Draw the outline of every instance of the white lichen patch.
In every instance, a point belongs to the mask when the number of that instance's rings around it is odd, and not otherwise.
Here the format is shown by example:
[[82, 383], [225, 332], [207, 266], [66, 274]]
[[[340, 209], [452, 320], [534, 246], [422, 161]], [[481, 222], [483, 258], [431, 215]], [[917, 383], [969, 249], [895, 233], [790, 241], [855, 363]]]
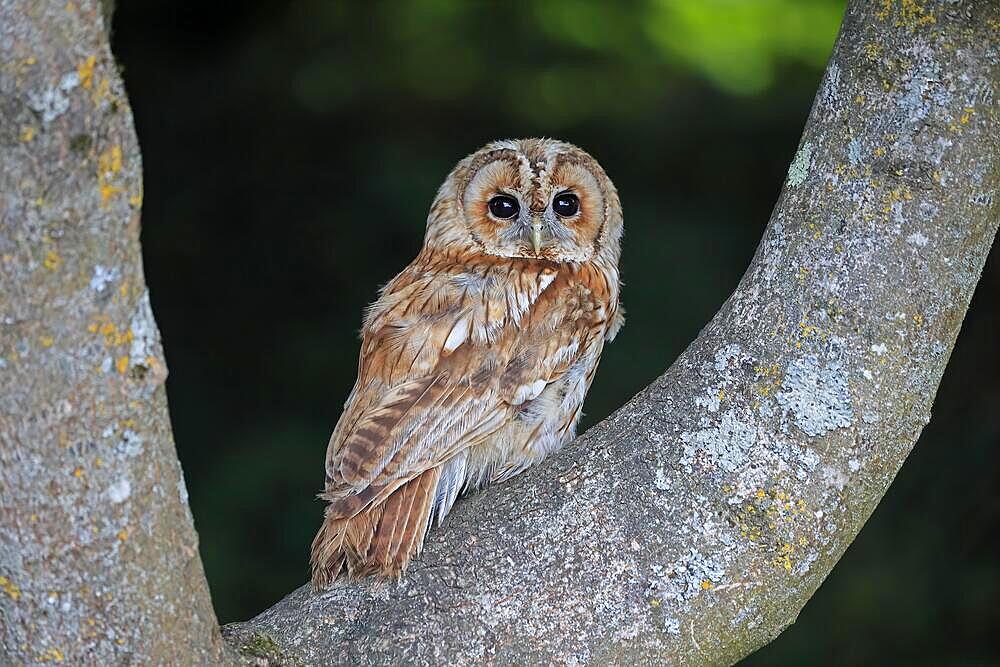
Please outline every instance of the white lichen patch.
[[747, 362], [750, 358], [742, 353], [742, 348], [737, 344], [729, 344], [717, 351], [714, 356], [714, 363], [710, 367], [706, 365], [703, 371], [703, 376], [711, 382], [703, 395], [695, 397], [695, 404], [704, 408], [709, 412], [718, 412], [726, 396], [726, 390], [737, 380], [736, 373], [742, 363]]
[[719, 469], [730, 472], [740, 469], [747, 463], [749, 454], [756, 442], [756, 431], [742, 421], [735, 411], [731, 410], [722, 415], [717, 426], [693, 432], [683, 432], [680, 437], [683, 443], [681, 465], [687, 473], [693, 472], [695, 467], [711, 469]]
[[108, 268], [99, 264], [94, 267], [93, 274], [89, 284], [91, 290], [99, 294], [103, 294], [111, 283], [114, 283], [118, 279], [120, 272], [117, 267]]
[[716, 555], [705, 556], [692, 547], [687, 554], [668, 566], [654, 564], [652, 568], [653, 574], [649, 586], [650, 597], [674, 603], [689, 601], [704, 591], [719, 583], [725, 577], [725, 569]]
[[831, 361], [823, 367], [815, 356], [810, 355], [791, 362], [785, 373], [781, 389], [776, 398], [780, 406], [791, 413], [798, 427], [809, 436], [819, 436], [837, 428], [850, 426], [854, 417], [848, 386], [847, 376], [839, 361]]
[[122, 478], [107, 488], [106, 493], [111, 502], [117, 504], [121, 503], [128, 499], [131, 494], [131, 484], [127, 478]]
[[654, 484], [657, 489], [661, 491], [667, 491], [672, 487], [672, 483], [668, 474], [667, 470], [662, 467], [658, 467], [655, 472], [655, 479]]
[[186, 506], [188, 502], [189, 496], [184, 477], [182, 470], [180, 476], [176, 485], [176, 489], [179, 497], [182, 504]]
[[58, 85], [50, 87], [40, 92], [32, 92], [28, 94], [28, 106], [41, 116], [43, 122], [48, 124], [63, 114], [68, 110], [70, 103], [67, 93], [71, 91], [79, 85], [79, 77], [75, 71], [63, 76]]
[[140, 455], [144, 450], [144, 438], [130, 429], [125, 429], [121, 435], [121, 439], [118, 446], [119, 451], [124, 455], [130, 458]]
[[923, 234], [919, 232], [914, 232], [906, 237], [906, 241], [912, 245], [921, 247], [925, 247], [929, 242], [929, 238]]
[[863, 148], [861, 142], [855, 138], [848, 143], [848, 157], [851, 165], [857, 167], [863, 162]]
[[806, 179], [811, 162], [812, 156], [812, 146], [811, 142], [806, 142], [800, 148], [796, 154], [789, 168], [787, 180], [789, 186], [796, 187], [802, 184]]
[[150, 303], [148, 290], [146, 290], [137, 302], [136, 310], [130, 322], [130, 327], [133, 334], [133, 339], [129, 350], [130, 359], [137, 364], [145, 363], [146, 358], [155, 354], [157, 339], [157, 330]]

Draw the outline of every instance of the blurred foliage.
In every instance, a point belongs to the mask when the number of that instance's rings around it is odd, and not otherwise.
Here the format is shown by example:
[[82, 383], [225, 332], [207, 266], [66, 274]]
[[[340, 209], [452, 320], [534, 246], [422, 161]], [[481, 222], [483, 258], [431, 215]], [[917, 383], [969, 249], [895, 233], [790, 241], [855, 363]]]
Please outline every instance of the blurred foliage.
[[[325, 444], [355, 377], [361, 309], [419, 250], [426, 212], [436, 188], [456, 161], [493, 138], [558, 135], [596, 155], [620, 189], [626, 216], [623, 268], [628, 324], [605, 356], [587, 404], [587, 425], [607, 415], [666, 368], [729, 295], [750, 259], [782, 183], [839, 24], [843, 3], [835, 0], [656, 0], [611, 2], [556, 0], [502, 3], [426, 0], [348, 2], [322, 0], [195, 3], [172, 0], [119, 0], [112, 45], [123, 65], [144, 156], [143, 238], [146, 272], [171, 371], [168, 387], [173, 423], [216, 608], [223, 622], [249, 617], [307, 579], [307, 547], [323, 510], [313, 495], [322, 487]], [[996, 556], [1000, 523], [1000, 428], [996, 315], [1000, 278], [996, 259], [988, 268], [936, 404], [934, 420], [879, 510], [796, 625], [747, 664], [986, 664], [999, 656], [993, 649], [1000, 585]]]

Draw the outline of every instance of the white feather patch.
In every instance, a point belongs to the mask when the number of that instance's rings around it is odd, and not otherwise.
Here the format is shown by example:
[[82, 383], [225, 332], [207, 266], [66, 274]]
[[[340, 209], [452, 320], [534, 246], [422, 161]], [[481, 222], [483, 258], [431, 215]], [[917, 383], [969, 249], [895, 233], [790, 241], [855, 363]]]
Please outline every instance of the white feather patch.
[[470, 321], [469, 316], [465, 316], [456, 322], [445, 341], [442, 352], [448, 355], [456, 349], [466, 341], [469, 335], [470, 325]]
[[537, 380], [530, 384], [520, 386], [514, 396], [511, 402], [512, 405], [520, 405], [526, 401], [534, 399], [540, 394], [547, 384], [546, 380]]

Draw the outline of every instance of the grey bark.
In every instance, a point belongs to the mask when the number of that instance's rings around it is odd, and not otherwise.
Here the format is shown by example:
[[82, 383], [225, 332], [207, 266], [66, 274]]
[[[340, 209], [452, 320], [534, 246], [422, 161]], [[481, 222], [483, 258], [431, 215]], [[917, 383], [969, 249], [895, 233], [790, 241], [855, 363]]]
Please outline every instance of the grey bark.
[[997, 228], [1000, 149], [996, 91], [1000, 18], [997, 2], [854, 1], [848, 11], [777, 206], [756, 255], [735, 293], [667, 373], [553, 459], [512, 481], [460, 503], [443, 528], [431, 532], [423, 557], [400, 583], [348, 585], [318, 596], [303, 587], [254, 619], [223, 630], [235, 644], [266, 640], [275, 653], [310, 664], [578, 664], [728, 664], [763, 646], [794, 620], [874, 509], [930, 417], [931, 403]]
[[[263, 663], [730, 663], [769, 641], [794, 619], [876, 506], [929, 418], [932, 400], [997, 228], [1000, 148], [996, 99], [1000, 10], [995, 2], [854, 1], [849, 10], [779, 201], [749, 271], [720, 312], [665, 375], [553, 459], [510, 482], [461, 502], [443, 528], [432, 531], [423, 556], [400, 583], [347, 585], [320, 596], [301, 588], [253, 620], [225, 628], [229, 641]], [[0, 0], [0, 379], [0, 605], [4, 655], [14, 662], [122, 662], [129, 658], [201, 665], [223, 659], [170, 432], [163, 390], [163, 357], [142, 279], [138, 240], [140, 164], [130, 113], [107, 47], [99, 4]]]
[[139, 215], [142, 193], [140, 154], [125, 93], [108, 45], [101, 4], [95, 1], [43, 2], [0, 0], [0, 639], [1, 664], [67, 663], [72, 664], [209, 664], [221, 660], [223, 645], [209, 595], [166, 409], [164, 358], [143, 278], [139, 241]]

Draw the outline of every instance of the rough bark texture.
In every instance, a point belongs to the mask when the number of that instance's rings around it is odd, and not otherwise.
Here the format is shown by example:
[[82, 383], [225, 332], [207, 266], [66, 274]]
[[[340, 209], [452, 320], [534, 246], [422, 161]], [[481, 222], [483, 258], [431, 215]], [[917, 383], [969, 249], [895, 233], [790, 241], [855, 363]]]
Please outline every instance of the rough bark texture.
[[166, 368], [142, 273], [139, 239], [139, 213], [142, 195], [141, 164], [131, 113], [108, 44], [101, 4], [95, 1], [43, 2], [0, 0], [0, 458], [0, 630], [3, 664], [121, 664], [134, 661], [158, 664], [207, 664], [221, 660], [223, 647], [198, 554], [198, 545], [170, 430], [164, 387]]
[[[319, 597], [302, 588], [257, 618], [225, 629], [232, 643], [266, 663], [730, 663], [769, 641], [793, 620], [869, 516], [929, 419], [932, 400], [997, 227], [1000, 142], [996, 97], [1000, 11], [995, 1], [854, 0], [851, 4], [789, 176], [755, 259], [732, 298], [668, 372], [612, 416], [544, 465], [458, 505], [443, 529], [432, 531], [423, 557], [401, 583], [344, 586]], [[206, 664], [223, 659], [167, 419], [163, 357], [142, 277], [138, 239], [140, 164], [130, 113], [109, 51], [98, 2], [52, 3], [0, 0], [0, 567], [3, 662], [161, 663]]]
[[399, 584], [343, 586], [320, 596], [303, 587], [255, 619], [225, 628], [227, 638], [257, 654], [312, 664], [630, 663], [723, 664], [733, 662], [771, 640], [794, 619], [871, 514], [929, 419], [932, 401], [997, 227], [1000, 154], [997, 95], [1000, 4], [993, 2], [852, 1], [788, 177], [756, 256], [732, 298], [665, 375], [559, 455], [515, 480], [460, 503], [443, 529], [432, 531], [423, 557]]

